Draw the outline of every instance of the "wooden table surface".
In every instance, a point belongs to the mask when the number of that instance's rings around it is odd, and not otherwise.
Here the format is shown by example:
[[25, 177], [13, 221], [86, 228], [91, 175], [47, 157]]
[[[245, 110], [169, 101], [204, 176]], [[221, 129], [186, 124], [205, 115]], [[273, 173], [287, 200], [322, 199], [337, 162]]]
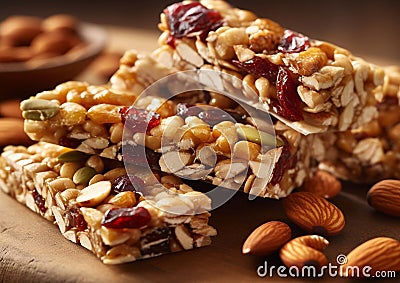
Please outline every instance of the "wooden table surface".
[[[227, 203], [212, 213], [211, 224], [217, 228], [219, 233], [210, 247], [163, 256], [118, 266], [105, 266], [89, 252], [83, 248], [68, 241], [59, 233], [57, 227], [37, 215], [0, 192], [0, 282], [174, 282], [244, 282], [257, 281], [264, 282], [272, 278], [260, 278], [257, 274], [257, 267], [264, 263], [265, 258], [259, 257], [245, 256], [241, 254], [241, 247], [248, 234], [259, 225], [270, 220], [282, 220], [290, 223], [284, 214], [280, 201], [267, 199], [248, 200], [246, 195], [239, 193]], [[343, 192], [332, 201], [344, 211], [347, 223], [343, 232], [339, 236], [329, 238], [330, 244], [326, 251], [329, 261], [335, 264], [337, 255], [347, 253], [361, 242], [377, 236], [400, 237], [399, 219], [386, 216], [376, 212], [367, 205], [365, 196], [368, 187], [345, 183]], [[144, 32], [140, 30], [125, 29], [107, 26], [110, 34], [110, 49], [128, 48], [136, 48], [140, 50], [150, 50], [155, 47], [157, 34]], [[277, 254], [268, 259], [268, 264], [280, 265]], [[288, 278], [280, 278], [275, 274], [271, 281], [286, 282]], [[337, 278], [325, 277], [324, 281], [337, 283]], [[295, 235], [301, 235], [301, 231], [292, 225]], [[304, 282], [304, 279], [292, 279], [293, 282]]]

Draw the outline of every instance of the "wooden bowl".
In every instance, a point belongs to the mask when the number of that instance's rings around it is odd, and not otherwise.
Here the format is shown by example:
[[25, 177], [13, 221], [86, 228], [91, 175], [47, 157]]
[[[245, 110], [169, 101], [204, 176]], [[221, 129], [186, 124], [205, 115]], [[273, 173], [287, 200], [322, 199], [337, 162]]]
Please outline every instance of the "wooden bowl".
[[89, 65], [104, 49], [106, 45], [107, 37], [105, 30], [97, 25], [86, 23], [80, 23], [79, 28], [79, 32], [82, 38], [87, 44], [85, 47], [70, 53], [60, 56], [31, 62], [5, 63], [0, 63], [0, 100], [5, 100], [13, 98], [26, 98], [44, 90], [50, 90], [60, 83], [71, 80], [75, 77]]

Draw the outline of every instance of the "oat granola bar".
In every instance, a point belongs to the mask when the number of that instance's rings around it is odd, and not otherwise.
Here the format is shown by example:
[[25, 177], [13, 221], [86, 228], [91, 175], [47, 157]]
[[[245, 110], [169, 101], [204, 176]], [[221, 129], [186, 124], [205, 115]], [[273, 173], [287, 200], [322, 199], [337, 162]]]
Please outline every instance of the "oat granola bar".
[[374, 183], [380, 180], [390, 178], [400, 179], [399, 155], [400, 149], [400, 71], [398, 67], [385, 67], [386, 76], [383, 91], [384, 97], [382, 101], [377, 104], [378, 113], [378, 117], [362, 127], [354, 130], [337, 133], [327, 133], [306, 137], [309, 141], [312, 157], [318, 161], [320, 168], [330, 171], [340, 178], [354, 182], [361, 183]]
[[[91, 154], [97, 154], [102, 157], [140, 164], [148, 164], [153, 168], [185, 178], [198, 179], [220, 186], [264, 197], [284, 197], [296, 187], [301, 185], [308, 172], [308, 152], [300, 134], [277, 121], [273, 127], [264, 120], [255, 123], [237, 103], [215, 93], [209, 93], [212, 103], [204, 97], [204, 92], [188, 93], [192, 103], [195, 97], [206, 103], [193, 105], [186, 103], [181, 103], [153, 96], [140, 97], [131, 108], [127, 102], [117, 104], [120, 100], [114, 97], [120, 95], [125, 98], [124, 94], [120, 94], [111, 87], [105, 86], [98, 87], [76, 82], [69, 82], [57, 86], [54, 90], [41, 93], [21, 104], [25, 121], [25, 131], [33, 140], [49, 142]], [[94, 97], [99, 93], [109, 98], [97, 105]], [[218, 104], [218, 108], [209, 109], [210, 104]], [[130, 135], [129, 139], [124, 138], [123, 133]], [[145, 146], [145, 154], [139, 154]]]
[[[65, 238], [86, 248], [92, 252], [106, 264], [118, 264], [178, 251], [202, 247], [211, 243], [210, 237], [216, 235], [216, 230], [208, 224], [210, 204], [210, 199], [202, 193], [194, 191], [174, 176], [159, 175], [159, 182], [154, 183], [154, 178], [141, 173], [140, 168], [136, 172], [134, 179], [129, 179], [122, 164], [99, 158], [95, 155], [87, 155], [51, 144], [39, 143], [26, 148], [21, 146], [10, 146], [5, 149], [0, 158], [0, 189], [43, 217], [57, 224]], [[145, 197], [136, 191], [137, 186], [143, 187], [149, 194]], [[135, 181], [135, 188], [130, 181]]]
[[352, 55], [349, 51], [327, 42], [311, 39], [304, 35], [287, 29], [268, 19], [257, 17], [254, 13], [233, 7], [223, 1], [202, 0], [204, 1], [186, 1], [169, 6], [162, 12], [159, 27], [163, 33], [159, 39], [161, 47], [152, 53], [159, 62], [170, 68], [180, 70], [203, 69], [213, 69], [236, 76], [257, 93], [263, 107], [284, 122], [303, 134], [325, 132], [331, 130], [345, 131], [358, 128], [377, 117], [376, 100], [381, 98], [384, 81], [384, 72], [381, 68]]

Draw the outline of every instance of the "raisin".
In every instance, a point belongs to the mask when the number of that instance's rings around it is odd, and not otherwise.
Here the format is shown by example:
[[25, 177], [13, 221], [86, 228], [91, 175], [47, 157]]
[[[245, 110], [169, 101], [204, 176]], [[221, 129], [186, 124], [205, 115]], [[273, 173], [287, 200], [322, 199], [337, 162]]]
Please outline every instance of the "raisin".
[[151, 169], [160, 170], [159, 164], [159, 160], [161, 156], [161, 154], [137, 144], [133, 145], [134, 144], [128, 144], [128, 143], [123, 145], [123, 154], [122, 161], [131, 164], [139, 166], [149, 165]]
[[301, 108], [302, 103], [298, 95], [297, 90], [297, 85], [292, 76], [290, 71], [280, 66], [276, 82], [277, 96], [278, 101], [280, 106], [276, 109], [278, 114], [291, 121], [298, 121], [303, 120], [303, 114]]
[[107, 211], [104, 216], [102, 221], [102, 225], [108, 228], [122, 229], [123, 228], [133, 228], [131, 229], [140, 228], [145, 226], [151, 221], [151, 216], [147, 209], [142, 207], [131, 207], [129, 208], [114, 208]]
[[209, 9], [197, 2], [183, 4], [179, 3], [171, 5], [164, 9], [164, 13], [166, 16], [171, 36], [175, 38], [182, 38], [186, 36], [189, 36], [194, 33], [199, 34], [201, 39], [204, 40], [209, 32], [217, 29], [222, 26], [224, 22], [221, 15], [217, 11]]
[[142, 254], [154, 255], [167, 253], [171, 251], [170, 247], [171, 231], [168, 227], [160, 227], [149, 233], [144, 236], [141, 241], [141, 246]]
[[310, 47], [310, 43], [309, 38], [299, 33], [289, 30], [285, 30], [284, 36], [278, 46], [278, 51], [285, 53], [294, 53], [301, 52], [306, 50]]
[[275, 84], [276, 82], [279, 70], [279, 66], [274, 64], [267, 59], [266, 58], [262, 58], [258, 56], [253, 57], [253, 58], [243, 62], [237, 61], [239, 60], [234, 60], [232, 61], [234, 65], [243, 70], [253, 75], [258, 78], [259, 77], [264, 77], [268, 79], [271, 83]]
[[78, 208], [70, 208], [69, 213], [71, 217], [71, 226], [75, 227], [76, 228], [80, 231], [83, 231], [87, 229], [87, 224], [82, 214], [80, 213]]
[[136, 176], [129, 176], [126, 174], [116, 178], [112, 184], [112, 189], [111, 194], [115, 195], [121, 192], [130, 191], [134, 192], [135, 194], [136, 199], [140, 198], [141, 194], [136, 191], [140, 191], [139, 192], [145, 187], [145, 185], [144, 181], [140, 178]]
[[36, 204], [40, 211], [40, 212], [44, 213], [46, 212], [45, 201], [43, 197], [38, 193], [36, 189], [35, 188], [32, 192], [32, 195], [34, 199], [35, 204]]
[[64, 136], [59, 139], [59, 145], [70, 148], [74, 149], [78, 147], [81, 143], [82, 141], [78, 139], [72, 138], [71, 138]]
[[142, 133], [150, 131], [153, 128], [159, 125], [161, 119], [159, 114], [149, 111], [144, 110], [133, 107], [124, 107], [120, 109], [121, 120], [126, 127], [125, 128], [133, 134], [141, 132]]

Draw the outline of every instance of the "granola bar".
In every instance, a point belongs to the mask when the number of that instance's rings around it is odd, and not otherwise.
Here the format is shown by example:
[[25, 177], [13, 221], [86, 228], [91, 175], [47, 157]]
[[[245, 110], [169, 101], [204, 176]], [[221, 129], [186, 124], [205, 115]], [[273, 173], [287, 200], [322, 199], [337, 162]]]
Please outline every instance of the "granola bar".
[[[204, 246], [211, 243], [210, 237], [216, 235], [216, 230], [208, 224], [210, 204], [210, 199], [202, 193], [194, 191], [174, 176], [159, 175], [159, 180], [154, 181], [155, 177], [142, 174], [140, 168], [136, 169], [134, 179], [128, 177], [123, 164], [100, 158], [95, 155], [91, 156], [51, 144], [39, 143], [26, 148], [21, 146], [10, 146], [5, 149], [0, 158], [0, 189], [43, 217], [57, 224], [62, 235], [69, 240], [82, 246], [94, 253], [104, 264], [118, 264]], [[148, 194], [144, 197], [136, 190], [137, 186], [144, 188]]]
[[231, 74], [241, 79], [246, 86], [256, 92], [263, 107], [282, 121], [303, 134], [326, 132], [330, 130], [344, 131], [359, 128], [377, 117], [376, 101], [381, 98], [384, 81], [384, 71], [379, 67], [353, 55], [349, 51], [324, 41], [310, 39], [306, 36], [283, 27], [269, 19], [257, 17], [254, 13], [233, 7], [223, 1], [202, 0], [204, 1], [186, 1], [169, 6], [162, 13], [159, 28], [163, 32], [159, 39], [161, 47], [152, 53], [161, 64], [179, 70], [212, 69]]
[[387, 75], [385, 81], [383, 92], [384, 96], [383, 100], [377, 104], [378, 113], [378, 117], [362, 127], [354, 130], [337, 133], [327, 133], [306, 137], [309, 141], [312, 156], [318, 161], [320, 168], [330, 171], [340, 178], [354, 182], [361, 183], [374, 183], [380, 180], [390, 178], [400, 179], [399, 155], [400, 147], [400, 69], [396, 67], [389, 67], [384, 69]]
[[[25, 131], [33, 140], [49, 142], [99, 156], [126, 162], [146, 165], [180, 177], [206, 181], [213, 184], [263, 197], [284, 197], [301, 184], [307, 175], [309, 155], [300, 134], [280, 123], [268, 124], [267, 119], [255, 118], [256, 114], [250, 115], [235, 102], [217, 93], [191, 92], [184, 94], [192, 102], [198, 98], [202, 103], [194, 105], [176, 102], [157, 96], [142, 96], [136, 100], [134, 106], [130, 106], [129, 101], [118, 104], [121, 100], [114, 98], [104, 99], [103, 103], [97, 104], [94, 98], [99, 93], [109, 97], [117, 96], [126, 97], [120, 89], [118, 96], [112, 87], [104, 86], [98, 87], [76, 82], [69, 82], [57, 86], [54, 90], [40, 93], [35, 97], [22, 102], [21, 106], [25, 120]], [[210, 104], [220, 106], [210, 108]]]

